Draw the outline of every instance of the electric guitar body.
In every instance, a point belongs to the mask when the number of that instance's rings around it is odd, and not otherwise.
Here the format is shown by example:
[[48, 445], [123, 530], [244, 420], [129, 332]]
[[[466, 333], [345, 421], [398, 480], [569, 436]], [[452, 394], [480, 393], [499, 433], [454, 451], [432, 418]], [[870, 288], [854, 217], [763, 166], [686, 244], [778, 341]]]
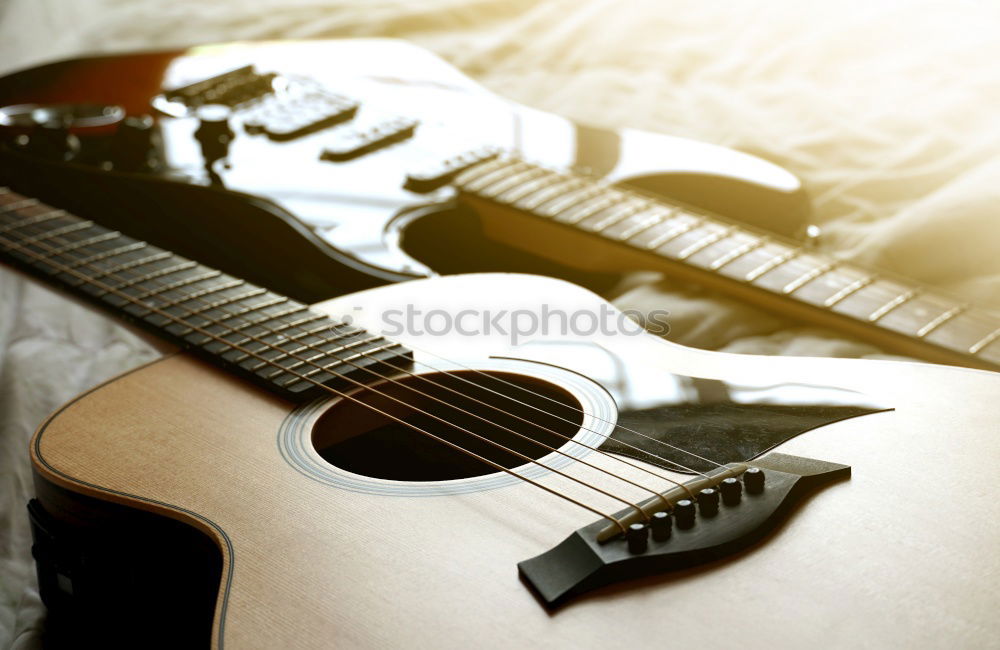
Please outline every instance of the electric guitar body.
[[[391, 282], [443, 272], [530, 271], [569, 276], [598, 286], [608, 274], [583, 273], [486, 238], [473, 211], [455, 205], [455, 190], [447, 184], [455, 173], [504, 151], [557, 169], [580, 169], [609, 183], [625, 183], [786, 234], [801, 234], [811, 209], [800, 182], [790, 172], [752, 155], [687, 139], [629, 129], [614, 131], [590, 127], [498, 97], [425, 49], [385, 38], [332, 41], [219, 44], [177, 51], [82, 58], [25, 70], [0, 79], [0, 161], [4, 184], [247, 278], [311, 302]], [[233, 255], [215, 244], [221, 240], [232, 242]]]
[[[1000, 450], [1000, 377], [989, 372], [910, 363], [731, 355], [686, 349], [646, 334], [528, 336], [512, 347], [509, 332], [437, 335], [409, 325], [393, 339], [413, 349], [414, 373], [432, 376], [436, 370], [497, 377], [502, 408], [534, 400], [524, 419], [559, 428], [548, 413], [568, 413], [562, 433], [594, 448], [623, 423], [641, 432], [642, 412], [668, 419], [684, 404], [691, 440], [716, 440], [694, 448], [709, 461], [751, 460], [776, 441], [747, 443], [754, 419], [737, 418], [730, 429], [690, 408], [725, 398], [734, 404], [820, 404], [823, 394], [839, 395], [867, 412], [829, 411], [758, 462], [774, 487], [782, 473], [767, 458], [807, 457], [837, 470], [814, 496], [779, 507], [781, 516], [742, 542], [666, 566], [652, 557], [730, 520], [701, 516], [691, 530], [681, 529], [678, 509], [672, 537], [631, 552], [620, 539], [606, 542], [606, 563], [650, 561], [609, 575], [553, 550], [576, 530], [583, 536], [605, 528], [598, 517], [552, 492], [599, 504], [602, 496], [550, 470], [514, 462], [535, 484], [483, 465], [451, 467], [439, 455], [397, 446], [398, 439], [371, 433], [413, 414], [385, 396], [353, 391], [377, 413], [336, 395], [303, 404], [285, 400], [186, 353], [174, 354], [103, 385], [66, 406], [42, 426], [31, 444], [40, 503], [49, 514], [81, 521], [81, 508], [114, 534], [104, 551], [126, 559], [133, 581], [163, 573], [159, 568], [207, 554], [199, 576], [216, 581], [202, 597], [170, 598], [161, 611], [144, 600], [132, 602], [141, 621], [171, 616], [160, 637], [141, 627], [155, 642], [189, 625], [215, 647], [546, 647], [764, 646], [985, 647], [997, 637], [993, 580], [997, 573], [998, 503], [989, 485]], [[400, 283], [324, 302], [314, 308], [374, 331], [396, 323], [405, 304], [416, 313], [465, 309], [476, 313], [548, 308], [576, 314], [612, 309], [593, 294], [559, 280], [523, 275], [481, 274]], [[600, 468], [656, 485], [645, 469], [685, 482], [693, 478], [627, 454], [613, 457], [567, 441], [553, 446], [568, 454], [525, 452], [553, 468], [601, 485]], [[201, 541], [167, 528], [143, 537], [141, 526], [124, 533], [128, 513], [147, 513], [200, 531]], [[700, 469], [695, 455], [640, 443], [650, 456]], [[722, 506], [726, 518], [753, 512], [755, 496], [745, 492], [741, 503]], [[398, 398], [419, 399], [388, 379], [381, 385]], [[454, 413], [424, 398], [419, 407], [449, 417]], [[469, 417], [463, 424], [482, 433], [484, 424]], [[497, 422], [494, 412], [479, 405], [477, 412]], [[764, 428], [784, 430], [780, 416]], [[483, 325], [470, 316], [464, 330]]]

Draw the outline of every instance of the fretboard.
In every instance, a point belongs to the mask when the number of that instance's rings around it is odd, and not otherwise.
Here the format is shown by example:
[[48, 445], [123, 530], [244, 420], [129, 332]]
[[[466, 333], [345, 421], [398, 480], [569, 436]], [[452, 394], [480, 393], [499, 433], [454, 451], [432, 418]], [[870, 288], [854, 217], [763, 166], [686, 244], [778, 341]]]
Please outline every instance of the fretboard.
[[411, 353], [402, 345], [333, 319], [291, 299], [117, 232], [5, 189], [0, 189], [0, 257], [99, 303], [127, 319], [183, 347], [193, 349], [209, 359], [288, 398], [307, 399], [322, 392], [322, 385], [342, 389], [381, 379], [388, 369], [406, 366]]
[[475, 165], [453, 179], [462, 199], [496, 222], [526, 218], [554, 227], [543, 235], [558, 239], [561, 233], [583, 234], [642, 259], [641, 267], [673, 273], [760, 301], [769, 307], [789, 307], [790, 314], [849, 331], [891, 349], [937, 361], [1000, 370], [1000, 317], [951, 298], [941, 292], [835, 260], [705, 212], [575, 174], [553, 171], [510, 157], [501, 157]]

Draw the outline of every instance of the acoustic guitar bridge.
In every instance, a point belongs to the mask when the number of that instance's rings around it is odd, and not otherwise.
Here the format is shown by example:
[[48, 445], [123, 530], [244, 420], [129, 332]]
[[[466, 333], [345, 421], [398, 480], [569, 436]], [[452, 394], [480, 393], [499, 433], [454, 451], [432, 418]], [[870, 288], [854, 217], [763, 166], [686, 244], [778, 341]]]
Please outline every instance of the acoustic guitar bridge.
[[645, 522], [635, 510], [622, 510], [614, 516], [626, 529], [604, 518], [576, 531], [561, 543], [543, 554], [518, 564], [519, 574], [547, 606], [556, 606], [579, 594], [615, 582], [693, 567], [734, 554], [758, 541], [781, 522], [796, 501], [815, 489], [850, 476], [849, 466], [776, 453], [772, 453], [752, 463], [727, 465], [639, 505], [650, 517]]

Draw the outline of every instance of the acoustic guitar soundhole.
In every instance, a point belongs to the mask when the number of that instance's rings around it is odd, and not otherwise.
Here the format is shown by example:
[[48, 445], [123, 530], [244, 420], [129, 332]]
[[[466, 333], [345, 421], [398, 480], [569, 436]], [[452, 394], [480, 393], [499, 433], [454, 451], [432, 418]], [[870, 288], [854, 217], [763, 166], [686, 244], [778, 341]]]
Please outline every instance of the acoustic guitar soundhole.
[[[335, 404], [316, 421], [312, 437], [315, 448], [326, 461], [346, 471], [375, 478], [404, 481], [436, 481], [460, 479], [496, 473], [501, 470], [427, 435], [431, 434], [506, 468], [517, 467], [538, 459], [565, 445], [578, 431], [583, 418], [580, 404], [570, 393], [553, 384], [517, 374], [497, 372], [455, 371], [405, 377], [355, 394], [367, 407], [344, 399]], [[377, 411], [405, 420], [411, 428]], [[489, 440], [507, 449], [495, 447]]]

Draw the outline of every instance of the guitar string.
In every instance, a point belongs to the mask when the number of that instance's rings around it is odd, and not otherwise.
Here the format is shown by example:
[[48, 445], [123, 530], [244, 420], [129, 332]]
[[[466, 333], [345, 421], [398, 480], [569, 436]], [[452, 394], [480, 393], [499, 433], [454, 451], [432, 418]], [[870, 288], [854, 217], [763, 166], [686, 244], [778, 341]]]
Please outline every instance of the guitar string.
[[[519, 386], [510, 382], [504, 382], [516, 387], [520, 388], [523, 390], [528, 390], [523, 388], [522, 388]], [[371, 370], [366, 368], [362, 368], [364, 369], [371, 373], [377, 375], [375, 376], [379, 376], [378, 374]], [[188, 311], [192, 314], [198, 313], [197, 312], [193, 310], [189, 310], [185, 308], [187, 312]], [[349, 361], [347, 362], [356, 367], [361, 367]], [[311, 347], [318, 350], [319, 349], [314, 346], [310, 345], [306, 347]], [[280, 351], [286, 354], [288, 354], [284, 351], [279, 348], [276, 348]], [[336, 359], [340, 359], [339, 358], [333, 355], [329, 355]], [[427, 396], [426, 394], [422, 393], [419, 391], [417, 391], [417, 392], [426, 396]], [[222, 320], [229, 320], [229, 318], [225, 318]], [[551, 401], [555, 401], [557, 400], [552, 400], [552, 398], [547, 398], [550, 399]], [[295, 356], [295, 358], [302, 359], [299, 357]], [[495, 378], [498, 381], [502, 381], [502, 380]], [[454, 391], [454, 390], [451, 392], [456, 392], [457, 395], [458, 391]], [[638, 508], [640, 511], [642, 513], [641, 508]], [[487, 374], [485, 373], [479, 373], [485, 375]], [[398, 367], [394, 366], [391, 367], [396, 367], [398, 370]], [[202, 302], [208, 302], [203, 300]], [[509, 431], [511, 430], [510, 429], [506, 429]], [[516, 433], [515, 432], [511, 431], [512, 433]], [[544, 397], [548, 397], [546, 396], [541, 396]], [[147, 305], [143, 305], [144, 307]], [[390, 365], [392, 364], [388, 364], [386, 365]], [[410, 373], [411, 375], [414, 373]], [[468, 383], [472, 383], [474, 382], [470, 382]], [[704, 459], [702, 460], [706, 460], [708, 459]], [[713, 461], [709, 461], [707, 462], [711, 462]], [[637, 485], [635, 484], [633, 483], [633, 485]], [[464, 412], [468, 413], [467, 411]], [[436, 355], [434, 356], [439, 356], [437, 355]], [[410, 387], [408, 386], [407, 386], [408, 388]], [[439, 400], [437, 401], [442, 401], [440, 400]], [[497, 408], [495, 407], [494, 407], [492, 408]], [[461, 409], [460, 409], [458, 410], [463, 410]], [[142, 304], [141, 302], [140, 304]], [[221, 324], [220, 322], [219, 324]], [[255, 340], [257, 340], [256, 338]], [[322, 351], [321, 349], [320, 351]], [[276, 365], [275, 363], [274, 365]], [[314, 363], [313, 365], [315, 365]], [[428, 367], [430, 367], [429, 365]], [[450, 388], [449, 390], [451, 390]], [[533, 392], [532, 390], [531, 392]], [[442, 403], [444, 403], [443, 401]], [[535, 408], [537, 408], [536, 406]], [[551, 413], [550, 415], [552, 415]], [[554, 415], [553, 417], [555, 417]], [[482, 419], [481, 417], [480, 419]], [[412, 391], [412, 388], [411, 389]]]
[[[432, 356], [446, 362], [456, 365], [460, 368], [481, 375], [492, 380], [518, 389], [533, 396], [548, 400], [563, 408], [585, 414], [586, 412], [576, 407], [562, 403], [555, 399], [533, 390], [503, 379], [447, 359], [429, 350], [408, 343], [407, 346], [415, 351]], [[723, 467], [724, 464], [699, 455], [693, 452], [669, 443], [631, 428], [593, 414], [588, 414], [593, 418], [674, 450], [688, 455], [718, 467]], [[674, 460], [666, 458], [620, 440], [614, 441], [690, 472], [707, 478], [706, 474], [688, 467]], [[488, 390], [513, 401], [566, 422], [572, 421], [551, 413], [529, 403], [487, 388]], [[599, 435], [603, 435], [606, 439], [610, 439], [611, 434], [602, 434], [595, 432]]]
[[[382, 359], [382, 363], [419, 380], [439, 387], [509, 416], [603, 455], [607, 457], [683, 488], [693, 500], [695, 497], [682, 483], [602, 450], [573, 439], [552, 429], [533, 422], [524, 417], [502, 409], [497, 406], [467, 395], [447, 386], [443, 386], [405, 368], [389, 363], [387, 359]], [[703, 457], [695, 453], [662, 441], [606, 419], [590, 414], [579, 408], [564, 404], [540, 393], [519, 386], [511, 382], [503, 382], [539, 397], [547, 399], [558, 405], [571, 409], [585, 416], [589, 415], [603, 422], [630, 432], [675, 450], [692, 456], [720, 468], [724, 465]], [[570, 424], [576, 424], [572, 420], [555, 414], [513, 397], [469, 380], [456, 374], [446, 373], [426, 362], [415, 361], [425, 367], [436, 372], [441, 372], [470, 385], [475, 386], [522, 406], [527, 406], [541, 413]], [[693, 469], [677, 461], [662, 457], [625, 441], [616, 441], [624, 446], [648, 455], [692, 473], [707, 477], [704, 473]], [[590, 427], [581, 426], [581, 428], [607, 440], [611, 434], [604, 434]], [[537, 445], [543, 444], [506, 427], [500, 427]], [[308, 332], [297, 335], [285, 337], [287, 341], [298, 341], [303, 337], [309, 337]], [[489, 420], [449, 404], [447, 405], [486, 422]], [[192, 299], [211, 305], [209, 301], [199, 295], [181, 301]], [[473, 371], [486, 378], [493, 378], [489, 374], [463, 366], [467, 370]], [[314, 344], [307, 343], [303, 346], [321, 352], [325, 352]], [[409, 389], [427, 397], [432, 397], [407, 385]], [[636, 486], [658, 495], [657, 491], [641, 486]], [[360, 369], [366, 369], [347, 360], [345, 362]], [[446, 362], [450, 361], [438, 355], [433, 355]], [[616, 478], [635, 484], [615, 474]], [[401, 353], [392, 358], [405, 358]], [[562, 454], [558, 449], [548, 448]], [[607, 472], [600, 468], [595, 467], [598, 471]], [[332, 357], [344, 362], [340, 357]], [[584, 461], [579, 461], [586, 465], [591, 465]], [[363, 351], [359, 356], [366, 357]], [[498, 382], [503, 380], [496, 378]]]
[[[668, 509], [673, 507], [665, 500], [660, 492], [647, 487], [581, 459], [573, 457], [559, 449], [545, 444], [508, 427], [492, 421], [477, 414], [447, 402], [427, 393], [418, 390], [404, 383], [395, 381], [368, 368], [323, 350], [315, 344], [305, 343], [302, 348], [310, 348], [321, 353], [325, 356], [329, 356], [343, 363], [347, 363], [352, 366], [382, 379], [396, 383], [418, 394], [438, 402], [446, 406], [499, 428], [539, 446], [567, 457], [572, 458], [585, 465], [648, 492], [664, 501]], [[660, 479], [665, 480], [683, 489], [691, 499], [696, 498], [684, 484], [661, 474], [654, 472], [604, 451], [581, 442], [552, 429], [533, 422], [515, 414], [446, 386], [440, 384], [429, 379], [393, 364], [387, 363], [385, 359], [379, 359], [378, 361], [395, 369], [404, 372], [410, 376], [454, 393], [470, 400], [491, 408], [506, 415], [522, 421], [530, 425], [596, 452], [608, 458], [647, 473]], [[224, 307], [209, 301], [202, 295], [195, 294], [178, 301], [174, 301], [174, 305], [192, 314], [197, 314], [199, 310], [192, 310], [177, 303], [197, 300], [206, 304], [210, 308], [217, 309], [229, 315], [221, 320], [244, 317], [229, 311]], [[99, 270], [102, 276], [114, 275], [120, 279], [135, 279], [133, 278], [124, 278], [119, 274], [107, 273], [105, 269], [85, 261], [83, 265]], [[41, 238], [29, 238], [29, 243], [37, 243], [41, 240], [62, 240], [60, 236], [47, 235]], [[312, 336], [308, 332], [295, 336], [288, 336], [282, 337], [288, 341], [297, 341], [303, 336]], [[317, 368], [323, 368], [307, 359], [303, 359], [297, 355], [289, 354], [291, 356]], [[171, 290], [171, 285], [165, 285], [154, 278], [143, 282], [154, 282], [161, 287]], [[454, 378], [459, 377], [452, 373], [446, 373], [427, 364], [423, 364], [431, 369]], [[648, 521], [648, 516], [640, 506], [629, 502], [629, 505], [637, 509]], [[464, 381], [504, 397], [506, 396], [469, 381]], [[74, 261], [74, 266], [81, 265], [81, 259], [77, 257]], [[59, 255], [65, 257], [68, 251], [59, 251]], [[571, 424], [576, 424], [565, 418], [559, 418]], [[552, 417], [558, 417], [553, 414], [541, 411]], [[124, 269], [130, 273], [137, 273], [131, 269]], [[366, 357], [363, 351], [357, 356]], [[594, 431], [586, 427], [580, 427], [586, 430]], [[584, 415], [588, 415], [585, 411], [579, 411]], [[528, 459], [528, 457], [521, 455], [524, 459]], [[139, 280], [144, 276], [138, 275]], [[82, 258], [86, 261], [90, 258]]]
[[[575, 440], [550, 428], [542, 426], [514, 413], [503, 410], [496, 406], [460, 392], [447, 386], [445, 386], [405, 369], [390, 363], [386, 363], [387, 360], [383, 359], [382, 363], [407, 374], [429, 384], [439, 387], [478, 403], [509, 416], [522, 421], [530, 425], [546, 431], [556, 436], [577, 444], [612, 459], [661, 479], [665, 480], [682, 488], [692, 500], [694, 496], [688, 488], [683, 484], [670, 478], [642, 467], [596, 448]], [[413, 392], [436, 401], [448, 407], [476, 418], [482, 421], [495, 426], [541, 447], [568, 457], [570, 456], [559, 449], [549, 446], [514, 430], [509, 427], [490, 421], [483, 417], [433, 396], [418, 390], [402, 382], [401, 385]], [[581, 459], [576, 459], [581, 463], [596, 470], [614, 477], [622, 481], [649, 492], [654, 495], [662, 498], [662, 493], [637, 483], [636, 482], [594, 465]], [[530, 406], [541, 412], [575, 425], [575, 423], [567, 419], [544, 411], [538, 408], [505, 395], [452, 373], [443, 373], [455, 378], [493, 393], [510, 400]], [[345, 362], [355, 367], [365, 371], [382, 379], [388, 379], [368, 368], [352, 362], [350, 359], [344, 359], [321, 349], [317, 345], [306, 343], [299, 351], [303, 349], [310, 348], [319, 352], [325, 356], [329, 356], [341, 362]], [[193, 295], [173, 302], [186, 302], [189, 300], [194, 299], [204, 303], [211, 308], [219, 309], [228, 315], [221, 320], [229, 320], [234, 317], [240, 317], [227, 310], [221, 309], [218, 305], [207, 300], [201, 295]], [[298, 340], [301, 336], [309, 336], [309, 333], [305, 333], [298, 336], [283, 337], [285, 340], [292, 341]], [[310, 363], [310, 359], [303, 359], [295, 354], [289, 354], [294, 358], [301, 360], [304, 363]], [[663, 459], [689, 471], [693, 471], [674, 461]], [[624, 444], [641, 452], [648, 453], [643, 450], [628, 443]], [[423, 363], [427, 367], [438, 372], [442, 372], [438, 369], [429, 364]], [[171, 285], [162, 285], [157, 281], [157, 285], [163, 286], [169, 290], [174, 287]], [[644, 511], [639, 507], [634, 504], [629, 504], [634, 507], [645, 515]], [[55, 239], [57, 237], [48, 235], [40, 239]], [[198, 312], [184, 307], [180, 307], [193, 314]], [[365, 357], [365, 353], [361, 352], [358, 356]], [[610, 436], [596, 432], [606, 438]], [[588, 427], [581, 427], [587, 430], [594, 431]], [[75, 265], [79, 265], [79, 258], [77, 258]], [[485, 373], [479, 373], [485, 376], [490, 376]], [[37, 237], [30, 240], [33, 241], [39, 239]], [[59, 253], [65, 255], [65, 250]], [[287, 351], [281, 350], [281, 351], [288, 355]], [[545, 395], [537, 394], [541, 397], [546, 397]], [[587, 415], [586, 413], [577, 409], [581, 413]], [[665, 503], [669, 509], [670, 503]], [[94, 264], [87, 264], [93, 268]], [[695, 472], [704, 476], [702, 472]], [[107, 269], [99, 269], [103, 272]], [[310, 364], [315, 367], [317, 364]], [[513, 386], [517, 385], [509, 382]], [[721, 467], [723, 465], [715, 463]]]
[[[605, 456], [661, 479], [665, 480], [678, 486], [685, 490], [691, 498], [694, 498], [689, 489], [681, 483], [672, 479], [629, 462], [623, 459], [593, 447], [572, 439], [570, 437], [536, 423], [532, 422], [521, 416], [504, 410], [496, 406], [460, 392], [447, 386], [445, 386], [405, 369], [390, 363], [386, 363], [387, 360], [383, 359], [382, 363], [407, 374], [429, 384], [439, 387], [500, 412], [520, 420], [528, 424], [546, 431], [556, 436], [597, 452]], [[407, 384], [400, 384], [411, 391], [436, 401], [448, 407], [488, 423], [494, 425], [534, 444], [568, 457], [568, 455], [558, 449], [551, 447], [518, 432], [506, 426], [491, 422], [485, 418], [455, 405], [444, 401], [434, 396], [418, 390]], [[452, 373], [443, 373], [469, 384], [476, 386], [505, 398], [531, 407], [552, 417], [554, 417], [575, 425], [575, 423], [565, 418], [543, 411], [539, 408], [493, 390]], [[352, 362], [350, 359], [344, 359], [321, 349], [317, 345], [307, 343], [296, 351], [300, 351], [309, 348], [316, 350], [325, 356], [329, 356], [372, 374], [382, 379], [388, 379], [368, 368]], [[576, 459], [580, 462], [585, 465], [651, 493], [657, 496], [662, 496], [659, 492], [638, 484], [638, 483], [582, 460]], [[201, 295], [194, 295], [178, 300], [173, 301], [174, 303], [185, 302], [194, 299], [204, 303], [211, 308], [219, 309], [228, 315], [221, 320], [229, 320], [234, 317], [240, 317], [227, 310], [221, 309], [217, 303], [213, 303], [207, 300]], [[310, 359], [303, 359], [296, 354], [288, 354], [287, 351], [279, 350], [289, 356], [298, 359], [304, 363], [310, 363]], [[290, 341], [298, 340], [302, 336], [307, 336], [311, 334], [305, 333], [298, 336], [282, 337], [284, 339]], [[661, 459], [666, 461], [693, 472], [694, 471], [674, 461], [671, 461], [667, 459]], [[623, 444], [644, 453], [650, 453], [627, 443]], [[157, 284], [163, 286], [168, 290], [176, 288], [174, 285], [162, 285], [158, 281]], [[440, 372], [440, 370], [423, 362], [420, 363], [435, 371]], [[54, 239], [55, 236], [48, 234], [40, 239]], [[192, 310], [182, 307], [186, 311], [195, 314], [198, 310]], [[366, 357], [365, 353], [363, 352], [356, 356]], [[610, 436], [596, 432], [607, 439]], [[515, 387], [521, 388], [511, 382], [506, 382]], [[541, 397], [548, 397], [538, 393], [534, 393]], [[484, 376], [490, 377], [488, 374], [479, 372]], [[630, 504], [634, 507], [641, 511], [635, 504]], [[581, 413], [587, 415], [586, 413], [576, 408]], [[583, 427], [584, 429], [594, 431], [587, 427]], [[694, 472], [704, 476], [702, 472]], [[65, 251], [60, 251], [60, 254], [65, 254]], [[707, 459], [702, 459], [708, 462], [713, 463]], [[93, 268], [94, 264], [87, 264]], [[35, 237], [32, 241], [40, 238]], [[654, 453], [650, 455], [657, 457]], [[315, 367], [317, 364], [310, 364]], [[680, 449], [678, 448], [679, 451], [687, 451]], [[721, 464], [714, 463], [721, 467]], [[79, 259], [76, 260], [78, 266]], [[101, 269], [102, 273], [106, 269]]]
[[[141, 302], [121, 291], [102, 282], [94, 280], [66, 265], [55, 262], [3, 237], [8, 249], [17, 249], [49, 266], [56, 268], [61, 272], [70, 274], [94, 285], [108, 293], [112, 293], [131, 303], [135, 304], [224, 344], [235, 348], [281, 370], [317, 386], [322, 389], [353, 401], [483, 462], [574, 503], [611, 521], [625, 532], [624, 526], [618, 519], [559, 492], [539, 484], [481, 456], [368, 404], [352, 395], [325, 385], [309, 377], [274, 364], [259, 354], [208, 332], [200, 326], [193, 325], [146, 303]], [[339, 376], [359, 387], [396, 401], [414, 411], [432, 417], [453, 428], [520, 457], [577, 483], [636, 509], [644, 518], [648, 518], [643, 510], [629, 501], [574, 477], [566, 474], [472, 432], [459, 425], [445, 420], [345, 375]], [[251, 336], [270, 350], [285, 351]], [[36, 240], [33, 245], [53, 250], [50, 246]], [[205, 319], [213, 324], [223, 325], [214, 319]], [[390, 382], [390, 377], [378, 376]], [[222, 325], [231, 332], [238, 331]]]
[[[444, 386], [394, 364], [388, 363], [388, 360], [383, 359], [382, 363], [407, 374], [429, 384], [432, 384], [499, 412], [500, 412], [559, 437], [596, 452], [606, 457], [611, 458], [630, 467], [634, 468], [678, 486], [685, 490], [690, 498], [695, 498], [689, 489], [682, 483], [671, 478], [637, 465], [619, 457], [594, 447], [573, 439], [552, 429], [530, 421], [523, 417], [516, 414], [499, 408], [499, 407], [462, 393], [447, 386]], [[557, 453], [563, 456], [569, 457], [569, 455], [557, 448], [552, 447], [514, 430], [509, 427], [496, 423], [492, 423], [485, 418], [453, 404], [448, 403], [438, 398], [416, 389], [404, 383], [400, 383], [409, 390], [428, 398], [432, 399], [453, 409], [466, 414], [493, 425], [530, 442], [536, 445]], [[456, 374], [450, 373], [445, 373], [471, 385], [475, 385], [481, 388], [511, 401], [525, 405], [549, 416], [566, 422], [572, 424], [576, 424], [568, 419], [543, 410], [535, 406], [496, 391], [480, 384], [476, 384]], [[640, 485], [636, 482], [594, 465], [581, 459], [576, 459], [583, 464], [603, 473], [607, 474], [659, 497], [661, 493], [645, 486]], [[330, 354], [315, 345], [306, 343], [304, 348], [310, 348], [352, 366], [384, 379], [384, 377], [370, 369], [338, 356]], [[672, 461], [651, 453], [627, 442], [619, 441], [623, 445], [675, 465], [693, 473], [697, 473], [706, 476], [701, 472], [697, 472], [675, 461]], [[193, 296], [191, 297], [212, 307], [215, 307], [212, 303], [200, 296]], [[602, 434], [589, 427], [581, 427], [607, 439], [611, 436], [608, 434]], [[302, 336], [308, 336], [308, 334], [302, 334], [298, 336], [284, 337], [287, 340], [296, 341]], [[440, 370], [424, 362], [420, 362], [425, 366], [435, 371], [440, 372]], [[308, 364], [310, 360], [303, 359], [297, 355], [289, 355]], [[227, 310], [221, 310], [230, 315], [221, 320], [228, 320], [234, 315]], [[673, 445], [666, 445], [682, 451], [697, 456], [697, 455], [682, 449], [674, 447]], [[701, 459], [721, 467], [723, 465], [703, 458]], [[539, 393], [535, 393], [540, 397], [544, 397], [551, 400], [552, 399]], [[652, 440], [656, 439], [637, 432], [638, 435], [642, 435]], [[586, 416], [588, 414], [579, 409], [574, 409]], [[511, 382], [504, 382], [516, 387], [521, 388]], [[48, 236], [44, 239], [54, 239], [54, 236]], [[361, 352], [359, 356], [366, 357], [365, 353]], [[192, 298], [186, 298], [180, 302], [185, 302]], [[491, 376], [480, 372], [485, 377]], [[630, 504], [640, 510], [635, 504]], [[663, 444], [668, 444], [661, 441], [657, 441]], [[193, 309], [188, 311], [195, 313]], [[603, 418], [597, 418], [607, 422]], [[554, 399], [552, 401], [558, 404]]]
[[[513, 470], [449, 441], [403, 419], [369, 404], [351, 393], [331, 387], [304, 375], [294, 372], [289, 373], [316, 386], [320, 389], [349, 400], [417, 432], [512, 476], [572, 503], [610, 521], [625, 533], [626, 529], [623, 523], [617, 518], [561, 492], [518, 474]], [[179, 318], [143, 303], [138, 302], [130, 296], [102, 282], [94, 280], [68, 266], [51, 260], [4, 237], [0, 237], [0, 243], [4, 244], [8, 250], [18, 250], [36, 260], [82, 280], [132, 303], [155, 312], [173, 322], [190, 328], [271, 365], [269, 360], [257, 353], [208, 332], [199, 326], [194, 326]], [[363, 389], [368, 387], [341, 374], [342, 378], [357, 384]]]

